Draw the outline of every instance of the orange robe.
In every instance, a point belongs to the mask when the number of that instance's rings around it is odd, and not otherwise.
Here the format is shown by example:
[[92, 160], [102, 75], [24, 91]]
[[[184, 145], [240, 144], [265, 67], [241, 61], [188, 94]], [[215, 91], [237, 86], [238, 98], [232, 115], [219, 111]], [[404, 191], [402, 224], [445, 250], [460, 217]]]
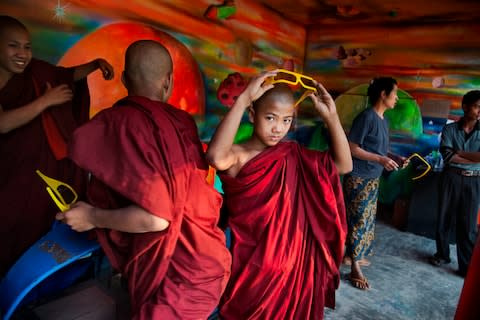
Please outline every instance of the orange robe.
[[165, 231], [134, 234], [107, 229], [97, 229], [98, 238], [113, 267], [127, 277], [134, 319], [206, 319], [215, 308], [226, 285], [230, 272], [231, 257], [225, 246], [225, 236], [217, 226], [222, 198], [206, 181], [208, 169], [195, 123], [189, 114], [164, 103], [156, 102], [143, 97], [127, 97], [109, 109], [102, 111], [88, 123], [75, 131], [70, 156], [79, 166], [92, 173], [94, 177], [88, 191], [89, 200], [95, 206], [107, 209], [113, 209], [135, 204], [171, 223]]
[[229, 217], [228, 223], [232, 232], [232, 276], [222, 299], [220, 312], [223, 319], [285, 319], [322, 319], [324, 306], [334, 307], [335, 290], [339, 284], [339, 266], [341, 262], [346, 232], [345, 211], [341, 186], [336, 168], [329, 154], [308, 150], [293, 142], [286, 142], [267, 149], [246, 163], [235, 178], [225, 174], [221, 175]]
[[[47, 81], [53, 87], [66, 83], [74, 92], [74, 99], [61, 105], [51, 107], [28, 123], [5, 134], [0, 134], [0, 201], [1, 205], [0, 216], [0, 278], [20, 256], [25, 251], [50, 229], [56, 213], [59, 211], [45, 189], [45, 184], [35, 173], [36, 168], [53, 178], [66, 182], [75, 188], [80, 197], [83, 197], [86, 184], [86, 175], [67, 158], [56, 158], [53, 152], [56, 141], [48, 140], [46, 132], [56, 131], [64, 145], [69, 140], [74, 129], [89, 119], [89, 96], [86, 80], [73, 83], [73, 69], [58, 67], [33, 58], [23, 73], [14, 75], [0, 91], [0, 104], [4, 111], [14, 110], [33, 101], [45, 92]], [[42, 120], [47, 114], [50, 121], [47, 127]]]

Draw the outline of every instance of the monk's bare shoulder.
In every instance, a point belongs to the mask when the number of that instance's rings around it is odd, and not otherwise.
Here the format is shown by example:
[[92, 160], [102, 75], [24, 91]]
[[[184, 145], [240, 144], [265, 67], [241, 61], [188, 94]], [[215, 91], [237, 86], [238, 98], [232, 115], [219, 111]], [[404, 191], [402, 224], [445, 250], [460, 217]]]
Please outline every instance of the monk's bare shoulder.
[[235, 177], [249, 160], [256, 156], [260, 151], [249, 148], [248, 144], [234, 144], [232, 147], [232, 151], [236, 159], [234, 164], [228, 169], [226, 171], [227, 174], [233, 177]]

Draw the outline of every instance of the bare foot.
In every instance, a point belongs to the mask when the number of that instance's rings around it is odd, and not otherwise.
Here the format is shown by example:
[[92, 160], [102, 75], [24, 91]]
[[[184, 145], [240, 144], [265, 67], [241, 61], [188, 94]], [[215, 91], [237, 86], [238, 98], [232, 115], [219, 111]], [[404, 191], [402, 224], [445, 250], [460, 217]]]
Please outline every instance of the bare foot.
[[358, 261], [355, 261], [351, 266], [351, 272], [349, 276], [349, 279], [353, 286], [357, 288], [362, 290], [366, 290], [370, 288], [367, 278], [364, 276], [362, 272]]

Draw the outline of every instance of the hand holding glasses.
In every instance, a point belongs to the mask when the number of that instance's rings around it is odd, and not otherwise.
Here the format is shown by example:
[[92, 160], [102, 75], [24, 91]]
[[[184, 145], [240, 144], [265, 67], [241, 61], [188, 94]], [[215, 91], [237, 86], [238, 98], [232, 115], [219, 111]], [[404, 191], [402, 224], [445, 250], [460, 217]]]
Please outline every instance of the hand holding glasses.
[[69, 185], [65, 183], [49, 177], [44, 174], [37, 169], [36, 172], [44, 181], [47, 185], [46, 189], [49, 194], [59, 209], [64, 212], [70, 209], [70, 206], [74, 204], [77, 200], [78, 196], [74, 189]]
[[419, 175], [415, 177], [412, 178], [412, 180], [416, 180], [421, 178], [427, 174], [431, 169], [431, 167], [430, 165], [423, 157], [416, 153], [414, 153], [406, 159], [405, 162], [408, 165], [405, 165], [402, 169], [406, 168], [410, 163], [410, 160], [415, 157], [421, 160], [426, 166], [426, 170]]

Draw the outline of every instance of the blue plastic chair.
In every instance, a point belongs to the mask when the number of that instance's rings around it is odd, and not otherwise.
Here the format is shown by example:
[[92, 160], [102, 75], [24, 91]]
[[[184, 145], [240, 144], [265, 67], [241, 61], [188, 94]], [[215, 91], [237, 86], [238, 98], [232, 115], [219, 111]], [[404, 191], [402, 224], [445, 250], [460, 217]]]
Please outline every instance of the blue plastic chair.
[[92, 255], [94, 251], [100, 250], [100, 246], [96, 240], [88, 239], [88, 233], [79, 233], [73, 230], [67, 225], [60, 223], [56, 223], [50, 231], [25, 252], [11, 268], [6, 275], [1, 281], [0, 286], [0, 310], [4, 320], [8, 320], [17, 308], [23, 303], [28, 302], [28, 295], [40, 284], [45, 280], [56, 273], [63, 270], [77, 262]]

